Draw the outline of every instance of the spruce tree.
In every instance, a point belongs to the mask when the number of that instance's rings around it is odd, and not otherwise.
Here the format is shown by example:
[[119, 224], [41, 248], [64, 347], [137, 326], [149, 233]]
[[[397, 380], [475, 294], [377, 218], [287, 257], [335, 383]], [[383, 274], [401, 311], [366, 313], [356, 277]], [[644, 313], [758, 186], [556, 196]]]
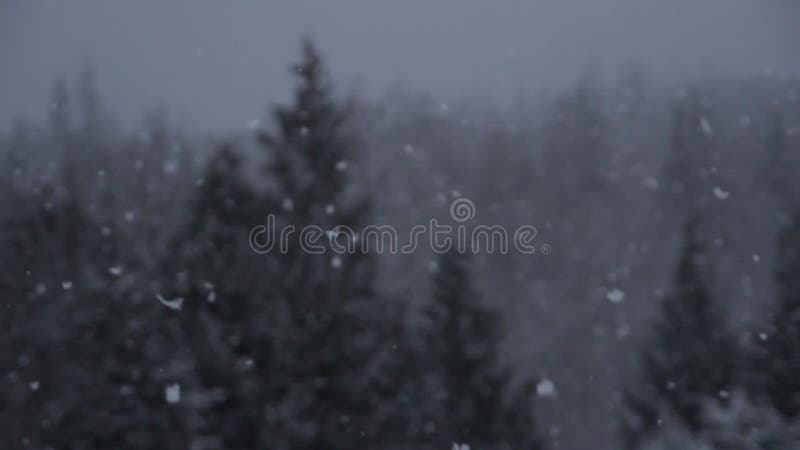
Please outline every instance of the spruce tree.
[[630, 448], [634, 448], [643, 437], [654, 431], [664, 415], [673, 416], [693, 433], [703, 428], [701, 409], [704, 402], [715, 398], [723, 400], [735, 382], [735, 344], [726, 327], [724, 315], [714, 303], [707, 281], [710, 270], [702, 237], [698, 234], [696, 220], [689, 220], [685, 226], [683, 234], [684, 245], [675, 271], [672, 292], [662, 299], [660, 315], [653, 325], [653, 336], [643, 349], [644, 391], [628, 395], [628, 406], [631, 412], [624, 436]]
[[421, 439], [436, 448], [448, 448], [455, 443], [466, 444], [473, 448], [502, 449], [537, 449], [541, 447], [534, 421], [531, 399], [531, 383], [523, 384], [523, 388], [513, 389], [511, 385], [512, 372], [501, 364], [498, 358], [502, 336], [501, 331], [502, 323], [498, 314], [483, 304], [471, 282], [469, 255], [452, 250], [440, 256], [433, 280], [432, 302], [425, 311], [428, 324], [424, 333], [424, 367], [427, 371], [424, 384], [428, 390], [429, 425]]
[[243, 158], [231, 144], [222, 144], [207, 163], [185, 227], [172, 243], [173, 250], [164, 261], [162, 272], [169, 275], [163, 284], [175, 287], [161, 294], [167, 300], [182, 300], [179, 318], [184, 342], [197, 368], [197, 375], [183, 380], [185, 388], [194, 390], [209, 399], [197, 408], [197, 434], [227, 448], [252, 448], [266, 446], [270, 438], [261, 431], [263, 424], [262, 405], [268, 402], [264, 380], [270, 377], [271, 328], [275, 325], [271, 320], [270, 304], [257, 256], [248, 245], [249, 230], [260, 220], [256, 207], [256, 193], [243, 174]]
[[5, 224], [17, 228], [14, 234], [3, 234], [3, 271], [9, 270], [16, 278], [16, 292], [3, 292], [14, 297], [8, 330], [10, 352], [0, 362], [11, 383], [2, 399], [14, 417], [9, 420], [6, 435], [11, 448], [26, 446], [46, 448], [70, 445], [75, 448], [148, 447], [185, 448], [186, 438], [174, 412], [164, 407], [163, 387], [155, 378], [166, 346], [148, 314], [151, 303], [140, 303], [134, 294], [135, 276], [127, 267], [116, 267], [117, 260], [110, 257], [123, 251], [118, 248], [107, 249], [107, 240], [101, 232], [104, 226], [93, 209], [91, 181], [98, 176], [86, 163], [85, 155], [75, 148], [93, 130], [72, 128], [66, 85], [57, 84], [50, 109], [52, 126], [47, 144], [59, 150], [51, 179], [30, 181], [16, 185], [13, 199], [20, 206]]
[[[72, 109], [67, 109], [57, 85], [52, 104], [60, 105], [53, 113], [62, 116], [53, 122], [52, 136], [60, 148], [59, 174], [40, 220], [51, 228], [43, 244], [53, 246], [36, 257], [49, 259], [44, 263], [56, 269], [49, 276], [46, 295], [52, 299], [40, 317], [44, 323], [54, 324], [49, 335], [40, 343], [46, 348], [41, 357], [50, 368], [47, 377], [41, 381], [40, 395], [60, 407], [47, 410], [45, 422], [49, 422], [40, 435], [46, 443], [56, 446], [69, 442], [77, 448], [100, 448], [118, 446], [180, 448], [189, 441], [178, 409], [169, 407], [164, 400], [164, 382], [160, 374], [166, 367], [165, 361], [178, 359], [171, 351], [169, 335], [157, 319], [161, 312], [156, 302], [143, 300], [136, 281], [146, 263], [131, 256], [128, 245], [133, 234], [121, 227], [109, 227], [108, 218], [125, 215], [118, 204], [108, 203], [99, 212], [96, 195], [101, 192], [98, 171], [107, 169], [99, 139], [104, 130], [99, 128], [101, 106], [89, 79], [85, 79], [76, 105], [83, 113], [81, 126], [71, 117]], [[36, 244], [37, 251], [48, 249]], [[119, 316], [120, 321], [108, 320]]]
[[[283, 437], [291, 448], [375, 448], [382, 420], [377, 412], [386, 402], [377, 386], [386, 384], [383, 363], [391, 352], [392, 342], [383, 340], [386, 316], [392, 305], [380, 301], [374, 289], [376, 261], [368, 253], [359, 251], [336, 254], [329, 249], [322, 254], [315, 254], [301, 247], [295, 234], [285, 251], [274, 250], [264, 257], [267, 276], [275, 297], [282, 302], [286, 315], [274, 344], [280, 349], [274, 356], [277, 368], [272, 375], [275, 400], [268, 407], [268, 425], [275, 434]], [[277, 216], [278, 229], [291, 225], [299, 231], [312, 224], [329, 233], [335, 226], [346, 226], [357, 235], [368, 219], [369, 201], [357, 184], [356, 139], [349, 127], [347, 109], [334, 99], [329, 79], [319, 54], [311, 42], [306, 40], [302, 48], [302, 61], [291, 70], [297, 81], [293, 105], [275, 108], [276, 131], [260, 135], [260, 141], [268, 152], [267, 172], [271, 185], [264, 205]], [[317, 243], [326, 246], [327, 236]]]
[[798, 350], [800, 346], [800, 277], [800, 210], [796, 210], [791, 216], [785, 220], [779, 232], [777, 254], [774, 274], [777, 291], [777, 307], [772, 317], [770, 331], [760, 337], [753, 368], [758, 382], [756, 394], [764, 396], [785, 418], [794, 419], [800, 414], [800, 354]]

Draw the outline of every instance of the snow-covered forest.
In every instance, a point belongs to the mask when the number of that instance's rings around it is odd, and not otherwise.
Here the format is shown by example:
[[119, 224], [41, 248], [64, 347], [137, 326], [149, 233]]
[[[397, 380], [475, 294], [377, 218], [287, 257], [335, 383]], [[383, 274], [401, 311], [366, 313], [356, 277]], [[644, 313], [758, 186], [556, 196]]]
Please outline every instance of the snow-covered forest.
[[[783, 450], [800, 448], [800, 79], [773, 75], [687, 77], [680, 82], [655, 81], [644, 67], [632, 65], [612, 73], [588, 70], [571, 86], [539, 96], [522, 96], [509, 103], [470, 99], [451, 103], [409, 88], [394, 88], [377, 97], [357, 96], [340, 87], [313, 41], [304, 40], [294, 61], [286, 61], [293, 85], [287, 102], [266, 106], [270, 112], [238, 131], [208, 135], [182, 129], [161, 109], [153, 109], [135, 128], [120, 124], [96, 82], [104, 74], [86, 66], [53, 83], [43, 120], [19, 118], [0, 143], [0, 449], [468, 449]], [[459, 197], [475, 203], [474, 225], [535, 226], [538, 252], [494, 253], [420, 248], [406, 255], [363, 250], [344, 255], [312, 254], [291, 241], [286, 251], [256, 252], [251, 247], [251, 230], [272, 215], [282, 226], [363, 229], [372, 224], [390, 224], [403, 234], [433, 218], [453, 223], [448, 207]]]

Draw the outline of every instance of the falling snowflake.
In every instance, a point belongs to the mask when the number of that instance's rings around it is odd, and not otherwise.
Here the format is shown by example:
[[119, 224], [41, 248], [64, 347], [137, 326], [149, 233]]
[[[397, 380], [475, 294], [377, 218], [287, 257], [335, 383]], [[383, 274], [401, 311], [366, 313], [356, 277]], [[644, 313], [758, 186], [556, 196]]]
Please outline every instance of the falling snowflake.
[[178, 311], [181, 310], [184, 299], [182, 297], [178, 297], [174, 299], [168, 300], [164, 299], [160, 294], [156, 294], [156, 298], [165, 306], [170, 309]]
[[606, 296], [607, 300], [613, 303], [619, 303], [623, 301], [625, 297], [625, 293], [621, 290], [617, 288], [614, 288], [606, 294]]
[[538, 396], [543, 397], [554, 397], [556, 394], [556, 388], [554, 383], [550, 380], [545, 378], [538, 383], [536, 387], [536, 392]]
[[174, 384], [166, 386], [165, 391], [165, 399], [167, 403], [171, 404], [175, 404], [180, 402], [181, 396], [181, 389], [179, 384]]
[[709, 121], [704, 117], [703, 116], [700, 120], [700, 127], [702, 131], [705, 135], [709, 137], [713, 135], [713, 130], [711, 126]]
[[69, 290], [71, 289], [73, 285], [71, 281], [64, 280], [66, 281], [62, 281], [61, 285], [64, 290]]
[[719, 199], [721, 200], [725, 200], [730, 196], [730, 192], [725, 191], [721, 188], [716, 186], [713, 190], [713, 194]]
[[108, 269], [110, 274], [111, 274], [115, 276], [119, 276], [121, 275], [123, 270], [121, 266], [113, 266]]

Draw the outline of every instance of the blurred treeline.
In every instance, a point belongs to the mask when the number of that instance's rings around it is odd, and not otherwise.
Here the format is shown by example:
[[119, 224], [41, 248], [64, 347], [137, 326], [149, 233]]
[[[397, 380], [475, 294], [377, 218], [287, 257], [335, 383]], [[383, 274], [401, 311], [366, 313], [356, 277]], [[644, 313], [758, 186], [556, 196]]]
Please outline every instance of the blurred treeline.
[[[708, 78], [677, 87], [654, 83], [642, 68], [629, 68], [612, 80], [589, 73], [558, 94], [501, 106], [476, 101], [450, 104], [398, 90], [370, 102], [338, 96], [313, 45], [305, 43], [300, 62], [291, 68], [297, 83], [292, 104], [274, 108], [266, 125], [220, 139], [188, 136], [171, 126], [165, 112], [152, 112], [136, 132], [123, 131], [105, 108], [88, 69], [75, 84], [55, 82], [45, 125], [20, 120], [2, 140], [0, 303], [0, 448], [278, 448], [451, 448], [455, 442], [476, 449], [691, 448], [784, 449], [800, 443], [800, 330], [800, 81], [765, 77], [749, 79]], [[434, 254], [427, 248], [410, 255], [310, 255], [291, 245], [287, 252], [255, 253], [248, 244], [250, 230], [274, 213], [280, 225], [362, 228], [369, 223], [394, 225], [402, 231], [435, 217], [446, 220], [450, 201], [462, 195], [476, 203], [475, 223], [538, 227], [537, 242], [553, 248], [549, 255]]]

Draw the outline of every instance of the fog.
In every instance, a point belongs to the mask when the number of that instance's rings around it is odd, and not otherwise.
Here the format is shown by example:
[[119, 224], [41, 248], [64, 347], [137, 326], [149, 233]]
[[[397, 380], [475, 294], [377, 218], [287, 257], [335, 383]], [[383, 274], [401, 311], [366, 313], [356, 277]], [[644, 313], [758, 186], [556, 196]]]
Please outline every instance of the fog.
[[373, 450], [647, 450], [706, 449], [768, 450], [800, 448], [800, 38], [800, 4], [795, 0], [513, 0], [301, 1], [121, 0], [0, 1], [0, 448], [326, 449]]
[[599, 66], [612, 73], [621, 65], [637, 61], [663, 80], [712, 71], [723, 73], [796, 73], [800, 68], [800, 6], [790, 0], [686, 0], [668, 1], [646, 0], [452, 0], [380, 2], [362, 0], [320, 1], [278, 1], [146, 0], [134, 2], [90, 0], [58, 1], [4, 1], [0, 11], [0, 124], [6, 126], [15, 114], [38, 115], [51, 83], [56, 76], [74, 76], [80, 64], [93, 63], [99, 74], [101, 88], [113, 108], [128, 124], [154, 105], [165, 105], [184, 126], [216, 130], [238, 127], [264, 112], [265, 103], [285, 98], [289, 81], [285, 63], [293, 55], [298, 37], [312, 34], [331, 61], [335, 77], [347, 88], [378, 92], [387, 86], [401, 84], [428, 91], [441, 98], [482, 94], [501, 100], [511, 98], [522, 92], [541, 92], [571, 81], [587, 66]]

